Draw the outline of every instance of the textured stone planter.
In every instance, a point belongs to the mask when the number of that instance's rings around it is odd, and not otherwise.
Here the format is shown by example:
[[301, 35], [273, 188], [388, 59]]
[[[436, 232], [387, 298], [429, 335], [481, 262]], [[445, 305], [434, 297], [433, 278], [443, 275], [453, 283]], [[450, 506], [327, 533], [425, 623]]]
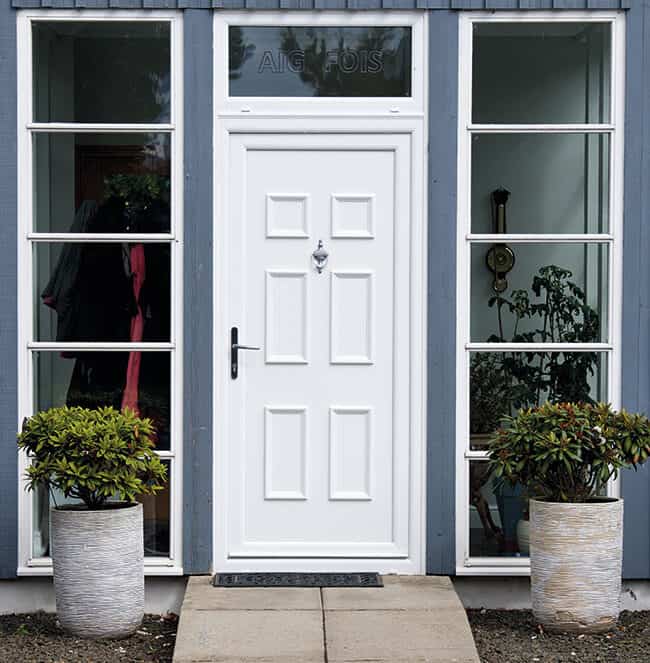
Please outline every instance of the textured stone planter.
[[577, 504], [569, 504], [530, 500], [530, 539], [532, 608], [536, 619], [549, 631], [578, 632], [590, 633], [606, 631], [615, 626], [620, 611], [623, 501], [613, 499]]
[[141, 623], [144, 611], [143, 524], [142, 504], [117, 508], [92, 511], [74, 508], [51, 509], [51, 542], [57, 615], [63, 628], [76, 636], [87, 638], [122, 638], [131, 635]]

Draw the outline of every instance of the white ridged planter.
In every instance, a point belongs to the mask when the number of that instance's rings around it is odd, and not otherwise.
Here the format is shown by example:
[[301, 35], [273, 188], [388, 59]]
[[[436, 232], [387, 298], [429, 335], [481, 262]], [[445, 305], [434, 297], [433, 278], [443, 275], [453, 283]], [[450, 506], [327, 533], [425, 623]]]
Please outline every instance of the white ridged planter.
[[591, 633], [607, 631], [614, 627], [619, 616], [621, 587], [623, 500], [611, 500], [572, 504], [530, 500], [530, 540], [532, 608], [536, 619], [548, 631]]
[[57, 615], [62, 627], [67, 631], [79, 637], [96, 639], [101, 638], [123, 638], [132, 634], [141, 623], [144, 612], [143, 522], [142, 504], [102, 510], [64, 509], [51, 508], [51, 542]]

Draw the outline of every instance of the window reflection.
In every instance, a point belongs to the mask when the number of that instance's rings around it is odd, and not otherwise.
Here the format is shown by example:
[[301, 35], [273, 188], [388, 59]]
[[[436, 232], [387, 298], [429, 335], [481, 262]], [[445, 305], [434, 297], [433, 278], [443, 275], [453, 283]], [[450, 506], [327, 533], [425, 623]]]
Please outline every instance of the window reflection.
[[471, 251], [471, 340], [477, 342], [574, 343], [607, 342], [608, 333], [607, 305], [608, 297], [608, 246], [603, 244], [562, 244], [558, 243], [514, 244], [509, 245], [515, 257], [514, 267], [507, 273], [505, 289], [501, 292], [494, 291], [494, 273], [488, 266], [486, 258], [492, 244], [473, 244]]
[[479, 134], [472, 136], [472, 214], [471, 227], [473, 233], [495, 233], [491, 194], [496, 188], [503, 187], [511, 192], [507, 205], [507, 232], [518, 234], [557, 233], [601, 233], [609, 231], [609, 181], [610, 137], [602, 134]]
[[470, 556], [475, 557], [506, 556], [529, 556], [528, 516], [528, 500], [523, 488], [520, 484], [515, 485], [500, 481], [488, 471], [488, 462], [480, 460], [471, 460], [470, 465], [470, 516], [469, 520], [470, 532]]
[[34, 98], [34, 119], [38, 122], [134, 123], [166, 123], [170, 121], [170, 28], [168, 22], [82, 21], [50, 22], [38, 21], [33, 23], [33, 44], [34, 66], [33, 80]]
[[33, 252], [37, 277], [35, 285], [35, 319], [37, 340], [65, 342], [168, 342], [170, 338], [171, 297], [170, 292], [170, 246], [166, 244], [144, 243], [37, 243]]
[[168, 474], [168, 481], [163, 490], [153, 495], [142, 495], [136, 498], [143, 506], [144, 554], [148, 556], [159, 556], [168, 557], [170, 553], [170, 499], [171, 471], [170, 462], [165, 462]]
[[140, 416], [150, 418], [156, 430], [154, 441], [158, 450], [170, 450], [170, 355], [166, 352], [145, 351], [119, 352], [106, 351], [60, 352], [39, 351], [34, 353], [36, 381], [35, 392], [35, 406], [37, 411], [65, 405], [94, 408], [109, 406], [119, 409], [127, 407], [137, 412]]
[[487, 23], [475, 23], [473, 46], [473, 121], [477, 123], [599, 123], [609, 121], [609, 101], [611, 29], [608, 23], [572, 23], [566, 22], [540, 23]]
[[[170, 172], [171, 166], [169, 134], [43, 134], [34, 135], [35, 231], [51, 233], [114, 232], [165, 233], [170, 231]], [[93, 205], [108, 208], [98, 215], [94, 214]]]
[[470, 354], [470, 447], [474, 450], [485, 450], [489, 440], [505, 416], [515, 415], [519, 409], [539, 406], [547, 402], [596, 402], [606, 400], [606, 358], [602, 352], [551, 352], [536, 350], [527, 352], [479, 352]]
[[[170, 553], [170, 496], [171, 474], [172, 470], [170, 461], [163, 461], [167, 466], [167, 475], [169, 480], [163, 490], [154, 495], [141, 495], [136, 498], [143, 506], [143, 523], [144, 555], [149, 556], [161, 556], [168, 557]], [[41, 486], [33, 492], [33, 514], [32, 555], [36, 558], [50, 556], [50, 506], [76, 503], [77, 500], [68, 499], [56, 490], [53, 494], [48, 494], [47, 490]]]
[[231, 26], [229, 30], [229, 75], [231, 96], [304, 97], [406, 97], [411, 95], [411, 27], [255, 27]]

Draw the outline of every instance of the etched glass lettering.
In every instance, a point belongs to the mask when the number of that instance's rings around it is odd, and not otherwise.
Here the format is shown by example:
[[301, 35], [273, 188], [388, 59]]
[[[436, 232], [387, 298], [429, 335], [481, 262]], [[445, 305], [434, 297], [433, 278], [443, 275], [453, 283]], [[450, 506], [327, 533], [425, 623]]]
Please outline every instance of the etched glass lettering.
[[411, 27], [311, 27], [231, 26], [229, 30], [229, 96], [288, 97], [406, 97], [411, 96]]

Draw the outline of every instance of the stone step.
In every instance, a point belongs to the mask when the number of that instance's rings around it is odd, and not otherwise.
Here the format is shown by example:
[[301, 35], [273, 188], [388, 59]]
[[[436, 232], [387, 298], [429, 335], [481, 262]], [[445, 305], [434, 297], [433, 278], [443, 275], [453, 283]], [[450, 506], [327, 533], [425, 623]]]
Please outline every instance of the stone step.
[[173, 661], [179, 663], [480, 663], [465, 612], [449, 578], [433, 576], [383, 576], [384, 588], [213, 588], [207, 575], [189, 578], [181, 613]]

